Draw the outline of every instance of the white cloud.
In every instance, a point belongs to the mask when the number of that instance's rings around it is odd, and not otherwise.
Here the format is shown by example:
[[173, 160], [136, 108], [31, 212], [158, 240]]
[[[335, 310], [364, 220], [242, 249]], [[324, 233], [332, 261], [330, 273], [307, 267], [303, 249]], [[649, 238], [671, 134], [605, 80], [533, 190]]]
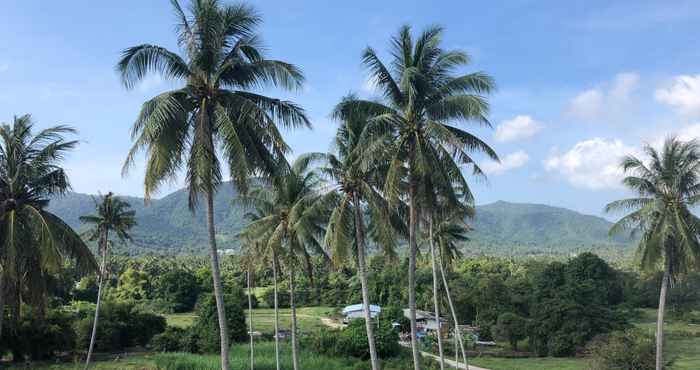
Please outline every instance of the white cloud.
[[501, 162], [493, 162], [495, 161], [488, 162], [481, 166], [482, 170], [489, 175], [500, 175], [508, 171], [522, 167], [530, 160], [528, 154], [521, 150], [516, 152], [508, 154], [503, 158], [501, 158]]
[[567, 111], [567, 115], [577, 119], [586, 120], [596, 120], [607, 117], [609, 114], [619, 112], [624, 105], [629, 103], [632, 95], [639, 85], [639, 75], [631, 72], [625, 72], [615, 75], [612, 82], [604, 84], [603, 86], [586, 90], [576, 95], [569, 103]]
[[0, 65], [0, 73], [5, 72], [9, 70], [9, 65], [7, 63], [3, 63], [1, 64]]
[[163, 77], [159, 74], [149, 74], [141, 80], [137, 87], [139, 91], [144, 92], [148, 92], [152, 90], [156, 89], [163, 85], [165, 81]]
[[666, 87], [655, 90], [655, 96], [657, 100], [674, 108], [682, 115], [695, 115], [700, 114], [700, 74], [694, 76], [688, 75], [684, 75], [676, 76], [671, 84]]
[[531, 137], [541, 130], [544, 126], [527, 115], [518, 115], [512, 119], [503, 121], [501, 123], [496, 129], [494, 136], [495, 140], [501, 142], [507, 142], [514, 141]]
[[553, 152], [544, 162], [545, 171], [556, 173], [566, 178], [568, 182], [577, 187], [595, 190], [604, 189], [619, 188], [624, 174], [619, 165], [622, 157], [629, 154], [638, 155], [639, 151], [635, 148], [627, 146], [620, 140], [610, 140], [595, 138], [577, 143], [568, 151], [564, 153]]
[[602, 109], [603, 101], [603, 93], [598, 88], [587, 90], [579, 94], [572, 99], [569, 105], [568, 114], [576, 118], [587, 119], [597, 117]]

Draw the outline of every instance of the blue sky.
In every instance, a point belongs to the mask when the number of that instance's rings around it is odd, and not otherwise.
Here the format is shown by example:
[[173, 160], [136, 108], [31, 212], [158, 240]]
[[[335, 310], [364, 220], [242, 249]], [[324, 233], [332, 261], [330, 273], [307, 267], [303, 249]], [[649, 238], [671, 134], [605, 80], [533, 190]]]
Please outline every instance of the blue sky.
[[[541, 203], [566, 207], [592, 214], [601, 214], [606, 202], [625, 195], [616, 165], [621, 155], [637, 152], [644, 142], [656, 145], [670, 132], [685, 137], [700, 136], [700, 47], [697, 35], [700, 16], [700, 3], [692, 1], [523, 1], [453, 2], [393, 1], [253, 1], [265, 20], [260, 30], [271, 56], [300, 65], [308, 78], [304, 90], [291, 95], [272, 90], [266, 93], [291, 98], [305, 107], [315, 126], [313, 131], [286, 132], [286, 137], [296, 153], [327, 150], [336, 125], [328, 116], [334, 104], [349, 91], [371, 97], [374, 93], [360, 64], [361, 52], [368, 44], [383, 53], [400, 24], [411, 24], [416, 32], [427, 25], [440, 24], [446, 28], [444, 47], [464, 49], [474, 57], [469, 70], [484, 70], [496, 79], [499, 89], [491, 98], [493, 131], [467, 126], [495, 147], [504, 163], [481, 163], [490, 173], [488, 182], [471, 180], [479, 204], [500, 200]], [[167, 0], [102, 2], [79, 0], [64, 2], [4, 0], [0, 18], [0, 121], [9, 122], [14, 114], [32, 113], [39, 126], [67, 123], [79, 128], [81, 145], [65, 162], [76, 192], [114, 191], [121, 194], [142, 195], [143, 166], [137, 166], [126, 179], [121, 177], [120, 168], [130, 144], [129, 129], [144, 100], [174, 85], [154, 75], [132, 91], [124, 91], [113, 68], [122, 49], [141, 43], [154, 43], [176, 50], [173, 15]], [[176, 183], [163, 189], [161, 196], [180, 185]]]

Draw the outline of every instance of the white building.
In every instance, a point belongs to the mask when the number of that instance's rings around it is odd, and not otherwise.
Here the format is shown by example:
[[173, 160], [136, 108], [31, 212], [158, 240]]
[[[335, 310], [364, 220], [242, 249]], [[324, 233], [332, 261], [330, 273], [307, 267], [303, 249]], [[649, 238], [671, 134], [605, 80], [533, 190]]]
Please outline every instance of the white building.
[[[342, 313], [345, 317], [345, 321], [349, 321], [355, 319], [364, 318], [364, 313], [363, 304], [356, 304], [350, 305], [345, 307], [342, 311]], [[381, 312], [380, 306], [376, 305], [369, 305], [371, 318], [376, 318]]]
[[[417, 328], [419, 332], [432, 332], [437, 331], [440, 327], [444, 328], [447, 324], [447, 320], [441, 317], [438, 324], [438, 321], [433, 314], [427, 311], [416, 310], [416, 322]], [[410, 318], [410, 313], [409, 309], [404, 309], [403, 314], [405, 318]]]

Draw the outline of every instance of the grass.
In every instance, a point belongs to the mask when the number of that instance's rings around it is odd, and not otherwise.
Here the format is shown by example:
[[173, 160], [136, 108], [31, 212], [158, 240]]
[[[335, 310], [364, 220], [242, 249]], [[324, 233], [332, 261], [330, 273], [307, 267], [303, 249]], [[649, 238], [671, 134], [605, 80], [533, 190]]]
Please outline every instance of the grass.
[[[685, 322], [671, 319], [666, 319], [664, 325], [664, 334], [666, 339], [665, 348], [665, 356], [669, 359], [673, 359], [672, 370], [695, 370], [700, 369], [700, 325], [692, 325]], [[656, 326], [656, 309], [644, 309], [639, 319], [634, 322], [636, 326], [654, 333]]]
[[[299, 328], [301, 332], [312, 332], [324, 326], [322, 319], [336, 316], [336, 309], [329, 307], [302, 307], [297, 309], [297, 319]], [[274, 309], [264, 308], [253, 309], [253, 320], [254, 330], [270, 334], [274, 332]], [[168, 325], [184, 328], [191, 326], [197, 317], [194, 313], [189, 313], [165, 315]], [[280, 328], [288, 330], [291, 328], [291, 309], [280, 309]]]
[[589, 364], [587, 359], [577, 358], [553, 358], [549, 357], [539, 358], [526, 358], [516, 359], [487, 357], [481, 357], [470, 360], [469, 364], [494, 370], [582, 370], [587, 369]]

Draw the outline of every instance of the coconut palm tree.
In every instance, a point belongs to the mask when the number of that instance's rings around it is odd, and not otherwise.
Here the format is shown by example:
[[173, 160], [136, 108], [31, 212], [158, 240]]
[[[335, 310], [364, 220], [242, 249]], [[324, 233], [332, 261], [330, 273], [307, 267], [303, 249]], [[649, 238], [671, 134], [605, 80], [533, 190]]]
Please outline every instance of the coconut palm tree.
[[[253, 191], [248, 201], [252, 204], [262, 204], [273, 212], [268, 215], [248, 224], [248, 234], [258, 239], [267, 235], [267, 249], [274, 252], [279, 251], [285, 263], [289, 279], [291, 318], [292, 354], [294, 370], [299, 370], [299, 360], [297, 330], [297, 321], [295, 299], [295, 279], [297, 272], [297, 266], [301, 261], [305, 266], [308, 274], [312, 276], [311, 254], [319, 254], [328, 259], [319, 241], [324, 234], [323, 222], [327, 220], [326, 207], [317, 188], [319, 184], [318, 176], [314, 172], [309, 170], [310, 159], [306, 157], [301, 157], [292, 164], [289, 172], [284, 175], [273, 179], [273, 186], [269, 188], [260, 188]], [[277, 268], [276, 264], [273, 269]]]
[[135, 214], [129, 203], [120, 199], [110, 192], [99, 199], [94, 199], [96, 208], [96, 214], [79, 217], [82, 222], [92, 226], [88, 236], [89, 241], [98, 241], [98, 247], [101, 257], [97, 298], [90, 343], [85, 363], [85, 369], [87, 370], [89, 367], [96, 337], [101, 301], [102, 292], [107, 272], [107, 262], [109, 250], [110, 231], [114, 233], [120, 241], [125, 243], [131, 239], [129, 232], [132, 227], [136, 225]]
[[[0, 313], [4, 312], [5, 305], [9, 306], [12, 320], [18, 320], [20, 304], [26, 303], [40, 308], [39, 313], [43, 313], [47, 295], [46, 279], [61, 269], [67, 259], [74, 260], [80, 273], [89, 273], [97, 270], [97, 264], [90, 250], [77, 233], [57, 216], [46, 210], [51, 197], [62, 195], [70, 189], [68, 177], [59, 165], [66, 154], [77, 146], [77, 141], [64, 139], [65, 134], [74, 134], [75, 130], [67, 126], [55, 126], [33, 133], [34, 125], [29, 114], [14, 118], [13, 123], [0, 125], [0, 266], [0, 287]], [[4, 314], [0, 318], [1, 324]]]
[[[494, 160], [499, 160], [494, 150], [479, 138], [453, 125], [460, 121], [474, 121], [490, 128], [487, 118], [488, 106], [485, 96], [494, 89], [494, 82], [488, 75], [479, 72], [456, 76], [456, 70], [469, 62], [468, 56], [460, 51], [447, 51], [440, 47], [443, 30], [439, 27], [429, 27], [413, 42], [410, 26], [403, 26], [392, 40], [391, 49], [392, 60], [388, 67], [380, 59], [372, 48], [366, 48], [363, 57], [363, 64], [369, 69], [371, 79], [384, 96], [382, 102], [357, 99], [343, 103], [338, 109], [341, 116], [362, 112], [373, 117], [365, 130], [364, 139], [366, 157], [387, 157], [389, 165], [384, 186], [384, 194], [392, 204], [396, 204], [401, 196], [406, 196], [409, 206], [409, 265], [408, 280], [411, 338], [415, 370], [420, 369], [420, 358], [416, 336], [416, 305], [415, 278], [417, 246], [417, 234], [419, 226], [419, 187], [426, 178], [441, 178], [434, 182], [451, 183], [456, 181], [459, 188], [469, 190], [459, 165], [469, 165], [477, 175], [482, 173], [469, 154], [475, 151], [485, 153]], [[472, 194], [467, 191], [457, 194], [451, 191], [446, 195], [450, 202], [469, 202]], [[402, 186], [405, 180], [408, 187]]]
[[149, 199], [163, 182], [170, 181], [184, 169], [189, 193], [189, 205], [193, 210], [201, 194], [205, 197], [211, 263], [220, 333], [222, 369], [228, 369], [228, 330], [226, 326], [213, 211], [213, 195], [222, 180], [222, 160], [227, 165], [233, 182], [241, 192], [247, 191], [249, 175], [267, 176], [278, 173], [288, 149], [277, 127], [277, 123], [289, 127], [311, 126], [303, 110], [294, 103], [254, 93], [249, 90], [271, 85], [291, 89], [299, 88], [304, 80], [301, 72], [293, 65], [280, 61], [266, 59], [260, 49], [260, 39], [253, 33], [260, 22], [260, 17], [251, 7], [243, 4], [225, 5], [216, 0], [193, 0], [188, 13], [183, 10], [177, 0], [171, 0], [178, 19], [177, 34], [183, 56], [156, 45], [144, 44], [125, 49], [117, 67], [124, 85], [128, 89], [132, 88], [150, 72], [158, 73], [165, 78], [183, 83], [184, 87], [160, 94], [144, 103], [132, 130], [134, 144], [127, 157], [124, 174], [140, 151], [146, 151], [147, 163], [144, 185], [145, 198]]
[[606, 205], [606, 211], [626, 211], [630, 212], [613, 225], [610, 231], [611, 235], [616, 234], [624, 230], [631, 230], [632, 235], [639, 235], [638, 255], [643, 269], [650, 270], [663, 266], [663, 275], [659, 300], [656, 336], [656, 370], [663, 369], [663, 325], [666, 296], [669, 284], [693, 268], [697, 268], [700, 261], [700, 244], [697, 237], [700, 232], [700, 219], [689, 210], [700, 202], [700, 146], [696, 140], [684, 142], [671, 136], [664, 143], [660, 152], [648, 144], [644, 149], [647, 158], [641, 159], [634, 156], [627, 156], [622, 160], [621, 167], [628, 176], [623, 179], [623, 184], [636, 193], [638, 197], [616, 201]]
[[368, 213], [374, 226], [373, 230], [379, 245], [382, 246], [386, 255], [393, 255], [395, 242], [389, 220], [392, 218], [387, 203], [377, 189], [383, 181], [381, 169], [377, 163], [367, 166], [359, 145], [359, 140], [366, 125], [368, 116], [347, 117], [338, 129], [334, 142], [337, 153], [310, 153], [300, 158], [322, 162], [322, 167], [317, 170], [334, 184], [328, 190], [326, 198], [331, 210], [324, 240], [324, 245], [331, 250], [332, 261], [337, 265], [346, 264], [349, 254], [356, 260], [358, 277], [361, 283], [363, 306], [372, 369], [376, 370], [380, 368], [373, 334], [366, 263], [366, 232], [364, 214]]
[[[265, 264], [266, 261], [271, 261], [273, 276], [273, 296], [275, 353], [276, 369], [280, 370], [280, 360], [279, 329], [280, 325], [279, 318], [278, 293], [278, 271], [280, 251], [276, 249], [279, 245], [268, 243], [271, 231], [259, 227], [256, 229], [256, 222], [270, 216], [275, 212], [273, 202], [265, 199], [264, 196], [270, 193], [258, 193], [254, 200], [242, 198], [241, 202], [246, 203], [250, 203], [254, 209], [246, 213], [244, 218], [251, 222], [253, 226], [248, 225], [238, 236], [244, 241], [243, 248], [243, 253], [251, 258], [257, 259], [260, 263]], [[252, 315], [251, 317], [251, 332], [252, 330]]]

